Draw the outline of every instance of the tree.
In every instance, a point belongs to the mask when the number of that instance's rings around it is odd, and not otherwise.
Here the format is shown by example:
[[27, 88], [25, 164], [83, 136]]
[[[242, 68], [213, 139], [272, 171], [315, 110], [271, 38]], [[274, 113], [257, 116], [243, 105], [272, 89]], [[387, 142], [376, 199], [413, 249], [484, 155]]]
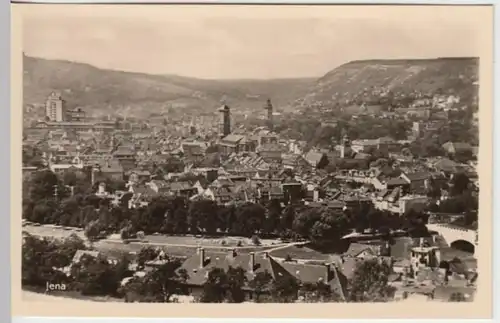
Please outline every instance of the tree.
[[89, 240], [88, 241], [92, 243], [98, 240], [99, 234], [100, 236], [101, 227], [98, 221], [96, 220], [89, 223], [88, 223], [84, 230], [85, 237]]
[[300, 288], [299, 283], [294, 277], [286, 275], [288, 276], [278, 278], [273, 282], [272, 286], [271, 291], [272, 298], [274, 302], [283, 303], [289, 303], [293, 302], [297, 299], [299, 288]]
[[280, 201], [276, 199], [271, 199], [266, 205], [266, 217], [263, 229], [263, 231], [268, 233], [272, 233], [278, 230], [280, 223], [280, 219], [282, 212], [281, 201]]
[[310, 235], [311, 229], [316, 222], [320, 220], [322, 210], [319, 208], [310, 207], [299, 213], [294, 219], [292, 229], [298, 234], [303, 237], [307, 237]]
[[259, 246], [261, 243], [259, 237], [257, 235], [253, 235], [251, 239], [253, 244], [257, 246]]
[[273, 279], [271, 274], [266, 270], [267, 271], [262, 272], [258, 272], [255, 276], [249, 283], [249, 287], [252, 288], [252, 289], [255, 294], [255, 300], [257, 303], [260, 302], [262, 294], [269, 293], [272, 287], [272, 283]]
[[321, 302], [329, 302], [340, 301], [340, 296], [332, 291], [329, 285], [323, 282], [318, 282], [316, 283], [305, 283], [301, 285], [300, 291], [304, 296], [306, 302], [310, 302], [314, 303]]
[[23, 240], [22, 251], [22, 284], [25, 285], [45, 287], [47, 282], [56, 282], [64, 283], [68, 281], [68, 277], [60, 271], [54, 268], [64, 266], [71, 260], [66, 258], [64, 254], [60, 257], [57, 248], [57, 244], [46, 238], [40, 238], [30, 235], [26, 235]]
[[30, 198], [35, 202], [42, 199], [50, 199], [54, 198], [55, 188], [60, 185], [59, 181], [55, 173], [54, 173], [49, 170], [44, 170], [34, 174], [30, 182]]
[[203, 293], [200, 298], [200, 302], [209, 303], [220, 303], [224, 302], [233, 303], [240, 303], [245, 300], [245, 296], [243, 288], [247, 281], [244, 269], [240, 267], [235, 268], [231, 267], [225, 272], [220, 268], [212, 268], [208, 274], [208, 277], [204, 285]]
[[203, 293], [200, 298], [200, 302], [205, 303], [221, 303], [225, 301], [228, 284], [228, 278], [226, 274], [223, 269], [219, 268], [212, 268], [208, 274], [208, 277], [203, 287]]
[[230, 267], [227, 272], [228, 282], [228, 292], [226, 298], [227, 298], [227, 302], [232, 303], [242, 303], [245, 299], [245, 293], [243, 289], [247, 282], [246, 273], [244, 269], [240, 267], [235, 267], [237, 268]]
[[71, 269], [71, 274], [74, 278], [73, 288], [79, 291], [84, 295], [115, 295], [119, 286], [119, 278], [116, 274], [114, 266], [109, 263], [107, 259], [101, 256], [95, 257], [88, 255], [83, 255], [78, 263], [74, 264]]
[[467, 191], [470, 185], [470, 181], [466, 174], [462, 172], [461, 172], [454, 174], [452, 179], [451, 182], [450, 193], [453, 197], [454, 196], [460, 195]]
[[168, 261], [157, 269], [143, 277], [132, 281], [127, 284], [124, 289], [124, 293], [137, 295], [140, 301], [145, 302], [163, 302], [167, 303], [172, 301], [172, 296], [186, 294], [185, 285], [186, 282], [189, 277], [186, 271], [182, 269], [178, 269], [181, 264], [179, 261]]
[[391, 299], [394, 293], [394, 288], [388, 285], [388, 279], [391, 269], [387, 263], [383, 262], [376, 258], [374, 259], [367, 260], [359, 264], [355, 269], [350, 288], [350, 293], [349, 297], [352, 302], [385, 302]]
[[232, 226], [233, 232], [247, 236], [250, 236], [255, 233], [259, 232], [262, 227], [265, 220], [265, 215], [266, 211], [264, 207], [259, 204], [247, 203], [237, 207], [235, 211], [235, 221]]
[[160, 250], [156, 248], [150, 247], [143, 247], [137, 255], [136, 261], [139, 266], [144, 266], [145, 262], [151, 261], [157, 258], [160, 253]]
[[81, 226], [80, 219], [80, 207], [78, 199], [76, 197], [72, 196], [61, 201], [58, 214], [59, 220], [59, 224], [66, 226], [77, 227]]
[[217, 215], [218, 211], [218, 207], [215, 201], [208, 200], [198, 200], [200, 201], [195, 201], [190, 204], [188, 214], [188, 220], [190, 231], [194, 233], [198, 232], [199, 227], [200, 228], [209, 234], [213, 234], [217, 232], [218, 222]]
[[50, 199], [42, 199], [44, 200], [39, 200], [34, 204], [33, 210], [31, 214], [31, 218], [28, 218], [30, 221], [43, 224], [49, 223], [53, 223], [54, 217], [56, 213], [57, 207], [56, 203]]

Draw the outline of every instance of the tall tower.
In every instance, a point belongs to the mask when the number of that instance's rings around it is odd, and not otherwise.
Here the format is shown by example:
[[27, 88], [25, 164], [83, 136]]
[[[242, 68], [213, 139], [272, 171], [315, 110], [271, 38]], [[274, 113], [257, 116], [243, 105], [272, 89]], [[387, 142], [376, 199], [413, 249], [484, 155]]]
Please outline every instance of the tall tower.
[[230, 108], [224, 103], [222, 107], [217, 110], [222, 114], [221, 134], [222, 138], [230, 134], [231, 132], [230, 112]]
[[54, 92], [53, 91], [46, 101], [46, 117], [51, 121], [61, 122], [66, 120], [66, 111], [64, 103], [61, 94]]
[[196, 134], [196, 130], [197, 130], [194, 124], [194, 118], [192, 118], [190, 124], [190, 135], [194, 135]]
[[273, 131], [273, 107], [270, 99], [268, 99], [265, 108], [265, 110], [267, 110], [268, 125], [269, 131]]
[[340, 158], [344, 159], [350, 152], [350, 141], [348, 136], [345, 132], [342, 138], [340, 154]]

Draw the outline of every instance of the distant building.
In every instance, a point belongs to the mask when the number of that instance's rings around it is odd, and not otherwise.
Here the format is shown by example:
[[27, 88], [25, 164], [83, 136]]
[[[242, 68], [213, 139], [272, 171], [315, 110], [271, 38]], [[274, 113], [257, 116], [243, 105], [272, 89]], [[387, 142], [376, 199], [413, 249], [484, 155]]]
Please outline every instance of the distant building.
[[66, 113], [65, 102], [62, 98], [61, 94], [54, 92], [46, 99], [46, 117], [49, 121], [53, 121], [58, 122], [66, 121]]
[[47, 121], [60, 122], [82, 122], [85, 120], [86, 116], [85, 112], [80, 108], [75, 109], [71, 110], [66, 107], [66, 103], [63, 99], [60, 93], [52, 92], [50, 96], [47, 99], [45, 104], [46, 112], [46, 117]]
[[80, 108], [76, 108], [78, 109], [71, 110], [67, 110], [66, 113], [66, 119], [67, 121], [76, 122], [82, 122], [84, 121], [86, 117], [86, 113]]
[[268, 125], [269, 131], [273, 131], [274, 124], [273, 123], [273, 106], [271, 102], [272, 101], [268, 99], [265, 108], [265, 110], [267, 110]]
[[461, 142], [446, 142], [446, 143], [442, 145], [443, 149], [449, 154], [454, 155], [464, 153], [468, 153], [472, 155], [472, 148], [470, 144]]
[[222, 138], [228, 136], [231, 132], [230, 110], [229, 106], [225, 104], [224, 104], [218, 111], [222, 114], [221, 134]]

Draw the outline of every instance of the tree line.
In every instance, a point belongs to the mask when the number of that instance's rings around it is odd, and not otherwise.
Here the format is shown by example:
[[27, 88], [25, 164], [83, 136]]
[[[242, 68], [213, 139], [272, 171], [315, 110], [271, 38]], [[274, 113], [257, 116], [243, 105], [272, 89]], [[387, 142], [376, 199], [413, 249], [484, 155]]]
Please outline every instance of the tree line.
[[[112, 204], [109, 199], [99, 197], [92, 193], [81, 193], [79, 189], [74, 195], [70, 195], [62, 182], [57, 175], [49, 171], [36, 172], [28, 183], [30, 191], [28, 195], [23, 197], [23, 218], [32, 222], [84, 228], [88, 239], [96, 239], [100, 236], [113, 233], [121, 233], [123, 238], [129, 238], [141, 231], [147, 234], [159, 233], [164, 234], [199, 234], [212, 235], [265, 236], [280, 237], [286, 240], [308, 239], [318, 246], [323, 246], [337, 243], [342, 236], [356, 230], [372, 229], [384, 233], [398, 229], [414, 229], [426, 231], [422, 213], [410, 212], [404, 217], [375, 209], [371, 203], [357, 205], [346, 210], [329, 208], [328, 206], [314, 207], [298, 203], [284, 206], [279, 200], [271, 200], [260, 203], [238, 203], [230, 205], [218, 205], [215, 201], [205, 200], [191, 201], [182, 197], [156, 197], [146, 206], [129, 209], [126, 199], [117, 204]], [[61, 188], [57, 196], [54, 196], [54, 189]]]

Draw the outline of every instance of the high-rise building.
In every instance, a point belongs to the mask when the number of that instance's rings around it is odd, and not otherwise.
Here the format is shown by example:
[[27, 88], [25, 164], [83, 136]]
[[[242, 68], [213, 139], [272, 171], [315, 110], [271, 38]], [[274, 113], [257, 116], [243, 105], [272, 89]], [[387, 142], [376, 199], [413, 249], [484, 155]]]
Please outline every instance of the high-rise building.
[[267, 111], [268, 125], [269, 131], [273, 131], [273, 126], [274, 128], [273, 121], [273, 107], [270, 99], [268, 99], [266, 104], [265, 108]]
[[222, 115], [221, 134], [222, 137], [225, 137], [231, 133], [231, 129], [230, 112], [230, 107], [225, 104], [218, 110]]
[[54, 121], [59, 122], [66, 121], [66, 114], [65, 103], [60, 94], [53, 91], [46, 101], [46, 116], [50, 121]]

